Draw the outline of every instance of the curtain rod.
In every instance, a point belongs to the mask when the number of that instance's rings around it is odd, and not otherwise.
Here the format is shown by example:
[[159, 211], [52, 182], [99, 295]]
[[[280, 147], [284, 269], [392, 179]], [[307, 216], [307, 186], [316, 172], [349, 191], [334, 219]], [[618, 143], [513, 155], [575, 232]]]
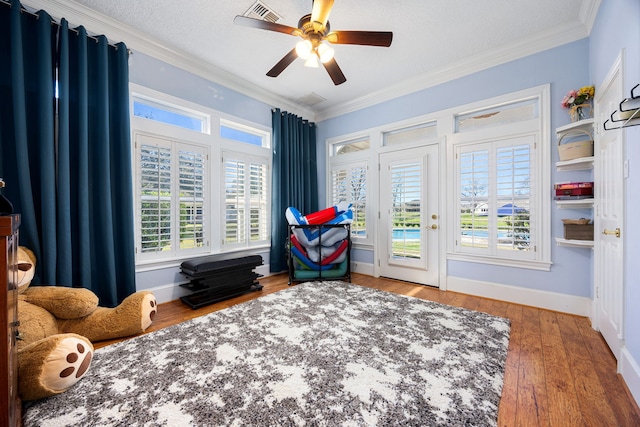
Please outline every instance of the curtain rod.
[[[20, 12], [25, 13], [32, 16], [36, 19], [40, 19], [40, 15], [34, 12], [32, 12], [27, 9], [21, 4]], [[0, 0], [0, 4], [4, 4], [10, 8], [12, 8], [12, 4], [11, 4], [10, 0]], [[94, 40], [98, 43], [99, 39], [95, 36], [88, 34], [87, 33], [87, 37]], [[60, 23], [51, 18], [51, 24], [60, 27]], [[108, 38], [107, 41], [108, 45], [118, 50], [118, 46], [108, 41]], [[69, 28], [68, 29], [79, 35], [79, 31], [75, 28]], [[129, 55], [134, 54], [130, 49], [126, 49]], [[49, 14], [44, 9], [43, 11]]]

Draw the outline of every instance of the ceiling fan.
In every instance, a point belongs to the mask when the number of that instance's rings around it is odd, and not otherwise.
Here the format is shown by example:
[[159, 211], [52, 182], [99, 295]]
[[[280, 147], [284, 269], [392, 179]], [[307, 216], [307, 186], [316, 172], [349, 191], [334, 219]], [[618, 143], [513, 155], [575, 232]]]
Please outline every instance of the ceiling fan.
[[330, 31], [330, 25], [328, 18], [335, 0], [313, 0], [312, 13], [304, 16], [299, 20], [297, 28], [240, 15], [236, 16], [234, 20], [235, 24], [297, 36], [302, 38], [291, 51], [286, 54], [272, 69], [267, 72], [267, 76], [276, 77], [298, 57], [306, 60], [305, 66], [318, 67], [318, 59], [327, 71], [336, 86], [345, 82], [346, 78], [334, 58], [334, 50], [327, 43], [390, 47], [392, 41], [393, 33], [384, 31]]

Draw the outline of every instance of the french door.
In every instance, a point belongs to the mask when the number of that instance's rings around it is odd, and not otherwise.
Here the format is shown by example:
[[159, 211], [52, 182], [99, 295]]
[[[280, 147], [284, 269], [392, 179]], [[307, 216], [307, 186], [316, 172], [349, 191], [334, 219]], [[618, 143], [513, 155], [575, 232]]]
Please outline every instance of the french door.
[[377, 275], [439, 287], [439, 198], [438, 143], [420, 147], [380, 153], [379, 196], [380, 204], [378, 244], [376, 254], [378, 260]]

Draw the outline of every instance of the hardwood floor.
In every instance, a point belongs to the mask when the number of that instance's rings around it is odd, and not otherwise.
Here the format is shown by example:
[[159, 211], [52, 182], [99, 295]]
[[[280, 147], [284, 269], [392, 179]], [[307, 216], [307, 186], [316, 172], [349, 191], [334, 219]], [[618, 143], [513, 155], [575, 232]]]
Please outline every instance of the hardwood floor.
[[[505, 317], [511, 320], [511, 334], [498, 420], [498, 426], [592, 426], [597, 427], [640, 426], [640, 411], [620, 375], [616, 374], [616, 361], [600, 334], [592, 329], [589, 319], [551, 311], [451, 292], [445, 292], [430, 287], [388, 279], [352, 274], [352, 283]], [[262, 291], [254, 292], [196, 310], [191, 309], [179, 301], [160, 304], [157, 317], [146, 333], [287, 288], [287, 276], [282, 274], [263, 278], [259, 281], [264, 287]], [[96, 343], [97, 349], [115, 341]]]

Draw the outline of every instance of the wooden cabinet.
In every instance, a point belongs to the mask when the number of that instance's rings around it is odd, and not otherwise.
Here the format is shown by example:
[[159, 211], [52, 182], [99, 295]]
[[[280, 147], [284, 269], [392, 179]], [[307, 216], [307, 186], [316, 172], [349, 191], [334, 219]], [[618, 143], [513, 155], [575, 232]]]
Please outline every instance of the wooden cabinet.
[[16, 346], [17, 316], [17, 262], [18, 230], [20, 219], [19, 215], [0, 216], [0, 250], [2, 254], [0, 262], [0, 280], [5, 290], [0, 292], [0, 304], [2, 308], [0, 312], [0, 323], [7, 333], [4, 339], [0, 341], [0, 351], [4, 355], [0, 359], [0, 426], [15, 426], [19, 425], [21, 407], [18, 399], [17, 380], [17, 350]]

